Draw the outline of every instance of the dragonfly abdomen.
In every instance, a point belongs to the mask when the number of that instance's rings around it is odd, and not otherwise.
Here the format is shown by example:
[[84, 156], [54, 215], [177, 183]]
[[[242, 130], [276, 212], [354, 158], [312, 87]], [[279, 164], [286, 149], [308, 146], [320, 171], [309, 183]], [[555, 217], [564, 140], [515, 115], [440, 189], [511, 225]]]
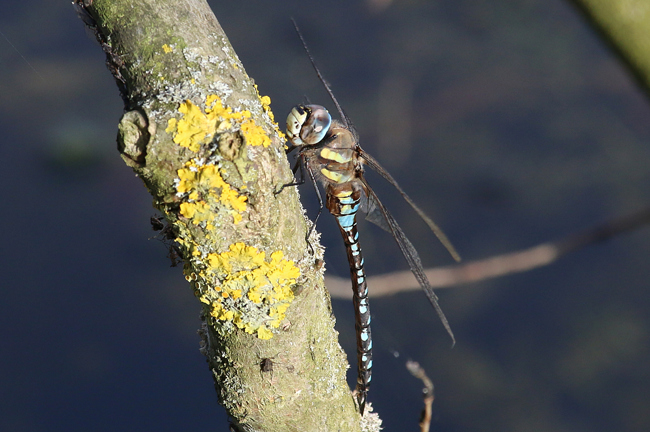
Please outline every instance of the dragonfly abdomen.
[[359, 406], [362, 414], [365, 406], [368, 389], [372, 375], [372, 342], [370, 325], [371, 319], [368, 300], [368, 292], [364, 267], [364, 261], [358, 239], [356, 216], [360, 206], [361, 192], [353, 183], [336, 187], [327, 187], [327, 208], [335, 216], [344, 239], [350, 267], [355, 315], [358, 372], [356, 389]]

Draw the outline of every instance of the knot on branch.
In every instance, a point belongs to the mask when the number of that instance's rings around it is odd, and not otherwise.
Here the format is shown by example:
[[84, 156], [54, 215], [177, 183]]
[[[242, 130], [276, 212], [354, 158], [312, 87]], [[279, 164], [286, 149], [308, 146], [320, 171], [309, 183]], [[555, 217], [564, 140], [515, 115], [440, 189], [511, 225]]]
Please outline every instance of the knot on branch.
[[118, 149], [123, 156], [126, 164], [134, 168], [144, 165], [146, 154], [146, 148], [155, 132], [156, 127], [154, 123], [150, 123], [144, 112], [138, 110], [134, 110], [125, 113], [120, 120], [118, 127], [118, 138], [117, 136]]

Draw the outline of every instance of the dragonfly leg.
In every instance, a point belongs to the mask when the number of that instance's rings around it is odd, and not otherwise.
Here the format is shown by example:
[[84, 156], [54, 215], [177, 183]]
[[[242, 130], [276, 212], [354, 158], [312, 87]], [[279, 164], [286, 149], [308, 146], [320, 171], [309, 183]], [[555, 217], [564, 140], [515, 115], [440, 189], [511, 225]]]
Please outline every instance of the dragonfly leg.
[[[282, 185], [278, 191], [274, 191], [274, 195], [277, 195], [283, 191], [287, 187], [293, 186], [297, 186], [301, 185], [305, 183], [305, 179], [304, 175], [303, 164], [301, 160], [297, 160], [292, 169], [295, 181]], [[298, 170], [300, 170], [300, 180], [295, 180], [295, 176]]]
[[323, 200], [319, 189], [317, 185], [315, 177], [311, 168], [308, 164], [306, 168], [311, 180], [311, 182], [315, 190], [319, 203], [319, 209], [313, 223], [310, 227], [306, 234], [305, 239], [310, 249], [311, 254], [314, 255], [314, 250], [309, 239], [312, 233], [316, 226], [316, 224], [321, 214], [324, 207]]

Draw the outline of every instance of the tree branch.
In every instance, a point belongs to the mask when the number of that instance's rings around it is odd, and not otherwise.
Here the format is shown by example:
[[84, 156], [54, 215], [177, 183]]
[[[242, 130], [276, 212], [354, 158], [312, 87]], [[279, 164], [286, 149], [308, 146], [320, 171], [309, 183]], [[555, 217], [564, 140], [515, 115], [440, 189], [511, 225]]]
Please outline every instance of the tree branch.
[[623, 1], [601, 0], [571, 0], [579, 8], [595, 29], [599, 30], [604, 39], [617, 54], [635, 76], [648, 96], [650, 92], [650, 9], [647, 0], [629, 0]]
[[260, 97], [205, 0], [75, 0], [84, 22], [95, 31], [126, 106], [119, 126], [118, 147], [126, 164], [132, 168], [153, 196], [154, 206], [163, 213], [168, 225], [166, 236], [175, 240], [184, 262], [184, 273], [203, 309], [202, 347], [212, 373], [221, 404], [227, 409], [233, 430], [291, 431], [360, 431], [360, 420], [345, 379], [346, 358], [338, 343], [328, 295], [324, 287], [321, 266], [317, 265], [323, 253], [315, 238], [310, 240], [319, 256], [308, 255], [305, 238], [307, 224], [294, 187], [275, 193], [293, 178], [284, 151], [282, 134], [273, 120], [268, 98]]

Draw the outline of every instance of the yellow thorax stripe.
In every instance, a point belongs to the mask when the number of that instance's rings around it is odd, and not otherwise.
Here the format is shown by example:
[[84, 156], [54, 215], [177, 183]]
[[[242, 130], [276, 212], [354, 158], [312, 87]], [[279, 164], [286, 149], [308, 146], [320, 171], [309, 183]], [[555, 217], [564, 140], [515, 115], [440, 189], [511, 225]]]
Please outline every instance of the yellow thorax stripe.
[[341, 153], [332, 150], [327, 148], [322, 148], [320, 154], [322, 158], [340, 163], [345, 163], [350, 161], [351, 157]]
[[350, 180], [351, 175], [348, 173], [343, 173], [331, 171], [325, 168], [321, 168], [321, 174], [330, 180], [340, 184], [340, 183], [344, 183]]

